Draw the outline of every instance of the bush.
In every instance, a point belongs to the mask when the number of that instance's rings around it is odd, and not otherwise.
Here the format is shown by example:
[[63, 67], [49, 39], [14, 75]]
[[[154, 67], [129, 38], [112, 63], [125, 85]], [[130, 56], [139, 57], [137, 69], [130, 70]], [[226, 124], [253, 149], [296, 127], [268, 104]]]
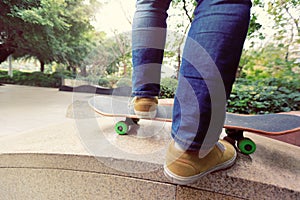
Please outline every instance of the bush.
[[132, 82], [130, 78], [121, 78], [116, 84], [117, 87], [122, 87], [126, 86], [131, 87], [132, 86]]
[[3, 75], [1, 72], [0, 77], [0, 83], [14, 84], [14, 81], [9, 75], [5, 74], [7, 75]]
[[173, 78], [164, 78], [161, 80], [160, 93], [160, 98], [174, 98], [178, 82], [178, 80]]
[[[245, 114], [262, 114], [282, 112], [286, 112], [296, 110], [300, 110], [300, 84], [298, 79], [294, 80], [289, 80], [274, 78], [267, 78], [255, 81], [241, 78], [236, 80], [232, 92], [228, 101], [227, 111], [229, 112]], [[174, 98], [178, 80], [170, 78], [166, 78], [161, 80], [161, 87], [160, 98]]]
[[100, 78], [98, 81], [98, 85], [104, 87], [110, 87], [110, 81], [106, 78]]
[[7, 75], [0, 75], [0, 81], [1, 83], [14, 84], [27, 85], [31, 86], [50, 87], [60, 87], [62, 83], [62, 76], [60, 73], [46, 74], [45, 74], [41, 72], [37, 72], [29, 73], [27, 72], [13, 71], [13, 76], [12, 78]]
[[124, 77], [122, 78], [115, 76], [110, 76], [108, 77], [104, 77], [99, 79], [98, 81], [98, 85], [105, 87], [113, 88], [126, 86], [130, 86], [130, 87], [132, 86], [131, 81], [131, 79], [129, 78]]
[[289, 81], [280, 79], [271, 78], [267, 79], [264, 79], [260, 81], [255, 81], [253, 82], [242, 79], [237, 80], [233, 87], [232, 92], [228, 101], [228, 106], [227, 108], [228, 112], [240, 113], [247, 114], [260, 114], [269, 113], [286, 112], [296, 110], [300, 110], [300, 97], [298, 81]]
[[8, 75], [8, 71], [4, 71], [0, 70], [0, 75]]
[[62, 79], [66, 77], [65, 76], [63, 73], [57, 72], [53, 72], [55, 73], [50, 74], [50, 77], [53, 81], [52, 85], [55, 87], [60, 87], [62, 84]]
[[110, 87], [113, 88], [115, 88], [117, 83], [118, 82], [120, 78], [115, 76], [110, 76], [108, 79], [110, 83]]
[[59, 75], [65, 78], [72, 78], [70, 79], [76, 78], [76, 73], [75, 73], [71, 71], [65, 70], [61, 72], [53, 72], [56, 73], [61, 74]]

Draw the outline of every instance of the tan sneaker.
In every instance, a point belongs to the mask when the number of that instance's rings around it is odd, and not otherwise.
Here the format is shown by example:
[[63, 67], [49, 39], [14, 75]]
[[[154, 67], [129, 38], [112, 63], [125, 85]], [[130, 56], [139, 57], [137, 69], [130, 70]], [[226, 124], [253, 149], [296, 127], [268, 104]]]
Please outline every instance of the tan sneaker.
[[136, 97], [133, 99], [134, 103], [134, 111], [136, 115], [140, 118], [153, 118], [155, 117], [157, 112], [158, 98], [156, 97], [151, 98], [141, 97]]
[[174, 145], [174, 140], [170, 145], [166, 157], [166, 161], [164, 167], [164, 172], [167, 178], [169, 178], [172, 182], [177, 184], [184, 185], [192, 183], [196, 181], [200, 178], [212, 172], [231, 167], [235, 162], [236, 156], [237, 154], [235, 148], [229, 143], [223, 140], [219, 140], [219, 141], [211, 151], [205, 157], [200, 159], [198, 156], [198, 152], [187, 151], [185, 152], [177, 149]]

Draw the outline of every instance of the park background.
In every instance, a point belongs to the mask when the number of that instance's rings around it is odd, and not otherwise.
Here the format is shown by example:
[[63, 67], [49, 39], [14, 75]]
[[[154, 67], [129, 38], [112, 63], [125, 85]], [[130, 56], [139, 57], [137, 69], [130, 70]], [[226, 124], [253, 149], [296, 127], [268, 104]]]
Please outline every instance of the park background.
[[[125, 1], [113, 0], [43, 0], [37, 1], [29, 0], [23, 1], [17, 0], [11, 1], [3, 0], [0, 4], [1, 11], [0, 16], [1, 21], [0, 38], [0, 83], [50, 87], [61, 87], [65, 79], [81, 80], [90, 84], [106, 88], [113, 88], [132, 85], [130, 78], [132, 73], [131, 54], [131, 37], [130, 32], [135, 3], [134, 0]], [[300, 15], [300, 2], [295, 0], [254, 0], [250, 26], [242, 57], [238, 68], [237, 77], [232, 93], [228, 102], [228, 111], [247, 114], [286, 112], [300, 109], [300, 29], [299, 25]], [[195, 2], [191, 1], [173, 0], [169, 11], [168, 28], [168, 36], [162, 73], [161, 98], [173, 98], [176, 88], [178, 72], [180, 65], [183, 42], [191, 20]]]

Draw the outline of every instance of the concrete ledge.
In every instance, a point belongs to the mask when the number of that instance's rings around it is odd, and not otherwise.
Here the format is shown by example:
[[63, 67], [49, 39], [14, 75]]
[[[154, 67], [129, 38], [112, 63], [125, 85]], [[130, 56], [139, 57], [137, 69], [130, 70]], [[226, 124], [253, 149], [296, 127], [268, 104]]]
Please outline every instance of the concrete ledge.
[[175, 193], [176, 187], [172, 185], [146, 180], [124, 176], [108, 174], [98, 172], [63, 169], [39, 168], [4, 168], [0, 170], [1, 176], [6, 178], [6, 180], [1, 187], [1, 194], [6, 195], [3, 199], [86, 199], [172, 199]]
[[[206, 198], [239, 199], [298, 199], [300, 196], [299, 190], [291, 189], [281, 183], [275, 184], [259, 181], [252, 170], [247, 171], [248, 175], [246, 178], [239, 176], [241, 171], [247, 170], [245, 165], [248, 161], [240, 157], [236, 166], [227, 171], [219, 172], [209, 175], [193, 185], [187, 186], [177, 186], [170, 183], [163, 175], [161, 165], [149, 163], [108, 158], [96, 158], [92, 156], [77, 155], [41, 154], [1, 154], [0, 159], [1, 163], [0, 170], [1, 179], [0, 183], [1, 189], [1, 194], [5, 194], [4, 199], [109, 199], [175, 199], [194, 199], [196, 194]], [[157, 168], [157, 170], [146, 173], [127, 173], [116, 170], [103, 164], [108, 160], [117, 165], [123, 165], [134, 168], [143, 167]], [[298, 188], [297, 177], [289, 182], [294, 182], [294, 186]], [[271, 178], [279, 178], [276, 175]], [[267, 175], [261, 172], [260, 175]]]

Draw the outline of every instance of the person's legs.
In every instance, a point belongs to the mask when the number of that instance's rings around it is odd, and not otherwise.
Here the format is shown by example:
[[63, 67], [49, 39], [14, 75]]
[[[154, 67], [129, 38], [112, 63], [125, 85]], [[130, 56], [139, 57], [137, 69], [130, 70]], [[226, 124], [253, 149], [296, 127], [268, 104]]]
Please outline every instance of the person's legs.
[[167, 13], [171, 0], [137, 0], [136, 6], [136, 10], [133, 21], [132, 30], [132, 53], [133, 73], [132, 77], [133, 87], [132, 95], [140, 97], [154, 97], [159, 95], [160, 85], [161, 65], [163, 60], [163, 56], [165, 44], [167, 27], [166, 20], [168, 16]]
[[[195, 12], [195, 18], [191, 26], [184, 48], [182, 64], [180, 69], [179, 82], [178, 88], [176, 93], [173, 117], [172, 133], [173, 139], [184, 148], [190, 150], [198, 150], [203, 146], [203, 148], [211, 148], [218, 140], [224, 122], [226, 101], [231, 91], [231, 88], [234, 81], [248, 27], [250, 16], [251, 0], [200, 0]], [[206, 137], [215, 138], [206, 143]], [[192, 110], [190, 105], [195, 103]]]
[[136, 10], [133, 21], [132, 32], [132, 61], [133, 65], [132, 86], [132, 95], [138, 98], [134, 98], [134, 112], [141, 118], [153, 118], [156, 114], [157, 100], [160, 90], [161, 64], [162, 64], [165, 44], [167, 24], [166, 25], [167, 13], [171, 0], [137, 0], [136, 6]]
[[[164, 168], [167, 176], [177, 183], [186, 184], [210, 172], [231, 166], [234, 162], [236, 155], [234, 147], [223, 141], [218, 142], [224, 121], [226, 100], [230, 93], [246, 35], [250, 16], [251, 0], [199, 0], [195, 13], [195, 18], [193, 22], [186, 41], [180, 73], [178, 87], [174, 103], [172, 130], [172, 136], [174, 140], [169, 147]], [[138, 0], [133, 25], [133, 51], [133, 96], [140, 98], [135, 108], [150, 112], [153, 104], [157, 104], [157, 100], [152, 98], [159, 95], [160, 72], [166, 35], [166, 26], [167, 10], [171, 0]]]
[[[223, 141], [218, 143], [219, 137], [221, 133], [225, 117], [226, 100], [230, 93], [232, 85], [235, 79], [236, 70], [239, 62], [244, 41], [247, 33], [250, 16], [251, 0], [199, 0], [198, 5], [195, 11], [195, 18], [192, 24], [185, 44], [179, 78], [179, 82], [174, 103], [173, 115], [172, 134], [175, 144], [170, 144], [178, 148], [170, 147], [167, 156], [165, 167], [165, 172], [167, 176], [179, 183], [186, 184], [204, 175], [208, 172], [228, 167], [233, 164], [236, 154], [232, 146]], [[191, 157], [195, 160], [183, 161], [191, 164], [187, 164], [180, 161]], [[198, 156], [192, 157], [189, 152], [197, 152]], [[175, 151], [181, 149], [182, 158], [179, 153]], [[205, 159], [203, 163], [198, 157]], [[191, 170], [197, 168], [197, 171]]]

